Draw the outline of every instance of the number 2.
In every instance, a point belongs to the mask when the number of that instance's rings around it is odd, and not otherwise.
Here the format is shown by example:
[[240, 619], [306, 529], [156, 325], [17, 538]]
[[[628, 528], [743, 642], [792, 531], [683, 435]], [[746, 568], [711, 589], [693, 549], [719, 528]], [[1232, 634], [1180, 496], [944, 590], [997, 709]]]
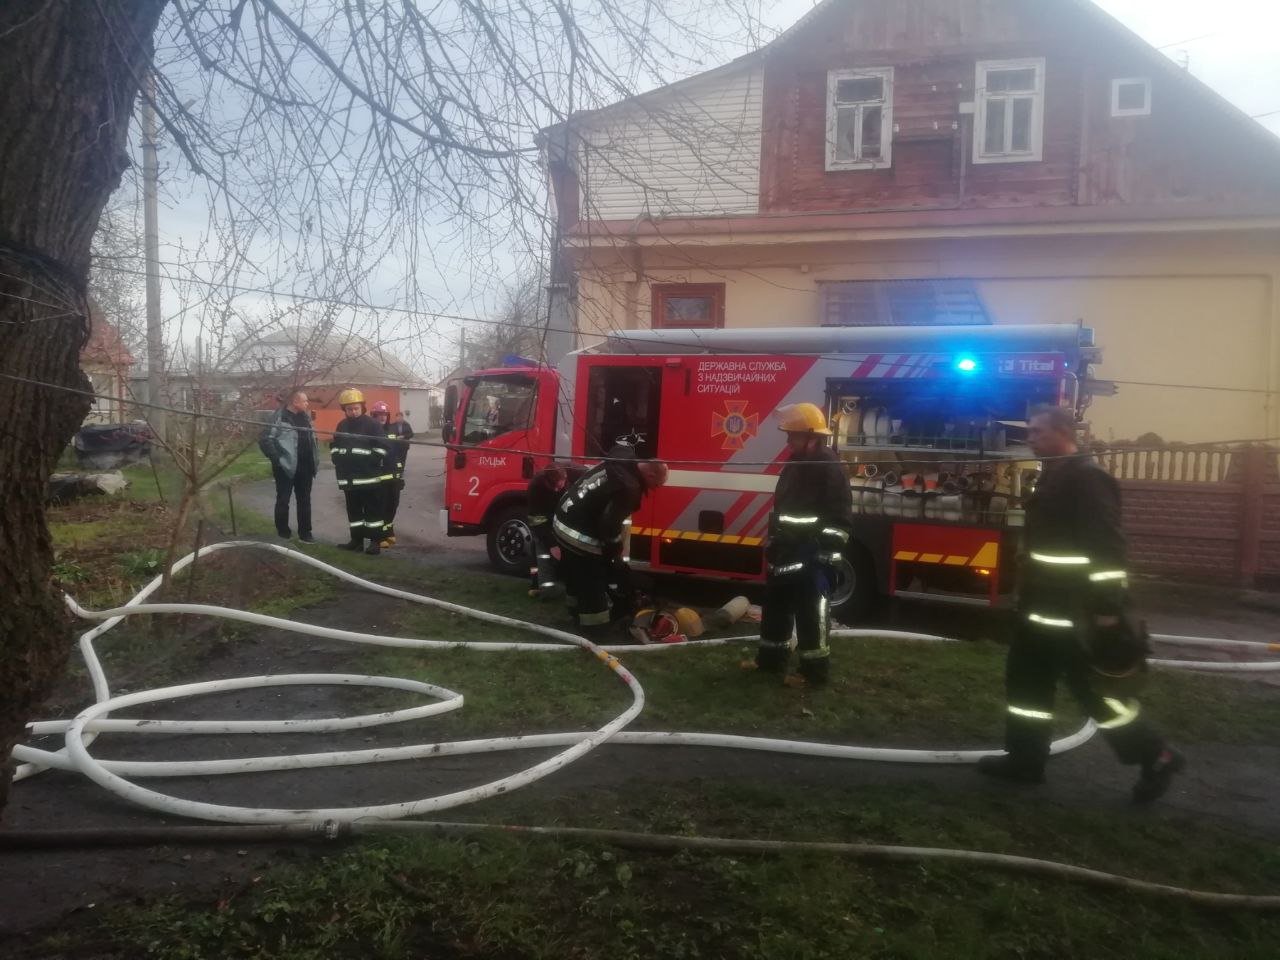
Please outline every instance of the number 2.
[[480, 480], [479, 476], [473, 476], [470, 480], [470, 487], [468, 491], [468, 495], [473, 497], [478, 496], [478, 491]]

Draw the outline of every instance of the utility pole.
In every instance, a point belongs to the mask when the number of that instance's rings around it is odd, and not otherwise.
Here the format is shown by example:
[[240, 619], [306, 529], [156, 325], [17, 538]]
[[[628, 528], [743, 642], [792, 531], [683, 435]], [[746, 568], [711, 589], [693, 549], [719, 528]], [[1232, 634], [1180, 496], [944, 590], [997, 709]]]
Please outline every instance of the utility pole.
[[[164, 388], [165, 369], [160, 300], [158, 236], [158, 176], [157, 123], [154, 107], [155, 88], [154, 73], [148, 72], [144, 81], [142, 112], [142, 135], [144, 202], [144, 242], [146, 290], [148, 388], [148, 403], [164, 404], [167, 392]], [[167, 439], [166, 417], [164, 411], [151, 408], [147, 415], [157, 435]]]
[[465, 327], [460, 327], [459, 336], [459, 368], [465, 375], [466, 371], [466, 331]]

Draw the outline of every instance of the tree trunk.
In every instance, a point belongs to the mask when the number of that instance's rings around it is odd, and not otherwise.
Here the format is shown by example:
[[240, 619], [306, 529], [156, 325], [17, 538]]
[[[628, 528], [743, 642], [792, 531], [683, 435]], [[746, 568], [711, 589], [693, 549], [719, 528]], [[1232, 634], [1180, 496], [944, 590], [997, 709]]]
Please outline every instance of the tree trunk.
[[[4, 0], [0, 5], [0, 35], [5, 41], [0, 62], [0, 328], [0, 590], [0, 758], [6, 758], [63, 669], [69, 649], [69, 623], [51, 579], [52, 550], [43, 498], [50, 473], [89, 408], [88, 384], [79, 367], [79, 353], [87, 337], [86, 288], [91, 240], [100, 212], [128, 162], [125, 146], [133, 103], [152, 54], [151, 39], [167, 0]], [[8, 796], [8, 764], [0, 774], [0, 810]]]

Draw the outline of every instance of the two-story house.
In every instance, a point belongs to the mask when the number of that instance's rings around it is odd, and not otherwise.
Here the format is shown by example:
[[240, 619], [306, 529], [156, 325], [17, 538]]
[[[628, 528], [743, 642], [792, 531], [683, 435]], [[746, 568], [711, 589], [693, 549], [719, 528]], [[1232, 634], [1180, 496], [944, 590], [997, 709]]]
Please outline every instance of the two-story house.
[[1087, 0], [826, 0], [774, 42], [729, 64], [547, 129], [542, 137], [562, 234], [557, 267], [580, 338], [614, 328], [876, 324], [1081, 322], [1095, 328], [1106, 357], [1098, 375], [1117, 381], [1119, 394], [1095, 404], [1089, 415], [1095, 437], [1122, 440], [1153, 431], [1172, 441], [1280, 437], [1280, 140]]

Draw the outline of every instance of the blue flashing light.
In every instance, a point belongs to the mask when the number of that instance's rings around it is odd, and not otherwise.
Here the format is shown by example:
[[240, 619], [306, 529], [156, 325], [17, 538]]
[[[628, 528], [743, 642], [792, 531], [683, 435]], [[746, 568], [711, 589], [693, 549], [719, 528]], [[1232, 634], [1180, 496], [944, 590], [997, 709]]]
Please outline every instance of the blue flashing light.
[[971, 374], [977, 371], [979, 367], [977, 360], [971, 357], [959, 357], [954, 364], [956, 370], [965, 374]]

